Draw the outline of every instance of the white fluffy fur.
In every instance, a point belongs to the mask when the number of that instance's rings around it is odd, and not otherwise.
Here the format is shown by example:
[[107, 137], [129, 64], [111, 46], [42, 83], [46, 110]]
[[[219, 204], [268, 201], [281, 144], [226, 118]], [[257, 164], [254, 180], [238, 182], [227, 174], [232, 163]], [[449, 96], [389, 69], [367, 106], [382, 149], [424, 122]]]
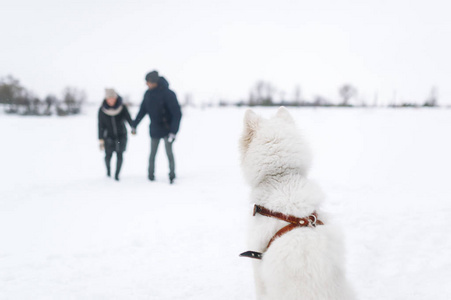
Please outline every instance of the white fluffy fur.
[[240, 142], [243, 172], [246, 179], [252, 188], [251, 201], [272, 210], [299, 217], [306, 217], [314, 211], [318, 212], [319, 218], [326, 224], [312, 228], [306, 227], [294, 229], [273, 242], [267, 251], [266, 247], [269, 241], [277, 231], [289, 223], [259, 215], [251, 217], [248, 250], [264, 252], [263, 259], [254, 261], [254, 268], [257, 296], [258, 300], [307, 300], [354, 299], [353, 295], [345, 279], [343, 267], [344, 260], [340, 234], [334, 228], [319, 207], [324, 197], [319, 187], [307, 177], [311, 161], [310, 149], [301, 135], [287, 109], [281, 107], [272, 119], [263, 119], [250, 110], [245, 111], [244, 130]]

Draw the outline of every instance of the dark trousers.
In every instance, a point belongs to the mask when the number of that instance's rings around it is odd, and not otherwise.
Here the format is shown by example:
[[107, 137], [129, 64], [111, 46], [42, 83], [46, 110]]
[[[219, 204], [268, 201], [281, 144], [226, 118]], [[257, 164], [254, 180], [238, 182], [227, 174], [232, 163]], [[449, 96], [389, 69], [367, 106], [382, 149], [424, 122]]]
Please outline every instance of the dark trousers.
[[[116, 164], [116, 168], [115, 177], [117, 177], [119, 176], [123, 161], [123, 152], [116, 152], [117, 160]], [[105, 160], [106, 165], [107, 169], [108, 176], [110, 176], [110, 169], [111, 171], [110, 165], [112, 157], [114, 151], [106, 151]]]
[[[160, 141], [160, 138], [151, 138], [151, 151], [149, 159], [149, 163], [148, 174], [149, 178], [154, 178], [155, 164], [155, 159]], [[167, 137], [164, 138], [164, 140], [166, 152], [168, 158], [169, 164], [169, 178], [174, 180], [175, 176], [175, 164], [173, 152], [172, 147], [172, 143], [169, 142]]]
[[116, 168], [115, 177], [118, 178], [122, 166], [123, 160], [123, 152], [125, 151], [126, 147], [127, 139], [125, 138], [127, 137], [116, 140], [112, 139], [106, 139], [105, 148], [105, 162], [108, 176], [110, 176], [111, 172], [111, 168], [110, 166], [112, 157], [114, 152], [116, 152], [117, 161], [116, 162]]

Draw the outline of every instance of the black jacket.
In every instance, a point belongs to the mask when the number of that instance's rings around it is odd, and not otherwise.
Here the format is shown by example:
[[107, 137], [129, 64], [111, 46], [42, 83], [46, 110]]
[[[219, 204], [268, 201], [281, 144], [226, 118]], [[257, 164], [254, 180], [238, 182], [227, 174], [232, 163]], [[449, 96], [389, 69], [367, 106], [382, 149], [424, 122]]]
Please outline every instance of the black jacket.
[[105, 100], [99, 110], [98, 115], [98, 139], [111, 139], [118, 140], [127, 137], [127, 131], [125, 125], [126, 120], [131, 126], [132, 122], [129, 112], [126, 106], [122, 104], [122, 100], [119, 96], [114, 107], [108, 106]]
[[150, 127], [150, 136], [153, 138], [162, 138], [166, 136], [170, 133], [177, 134], [179, 128], [182, 115], [180, 107], [175, 94], [172, 90], [169, 89], [169, 85], [165, 78], [160, 77], [158, 81], [158, 86], [151, 90], [146, 91], [137, 116], [133, 123], [132, 127], [136, 128], [144, 116], [148, 114], [151, 120]]

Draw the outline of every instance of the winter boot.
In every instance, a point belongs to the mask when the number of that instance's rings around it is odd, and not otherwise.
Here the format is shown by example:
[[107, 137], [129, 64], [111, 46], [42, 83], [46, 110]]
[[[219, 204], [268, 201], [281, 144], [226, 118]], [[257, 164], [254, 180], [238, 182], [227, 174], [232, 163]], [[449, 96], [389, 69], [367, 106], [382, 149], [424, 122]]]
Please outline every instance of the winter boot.
[[107, 171], [107, 176], [110, 177], [111, 177], [111, 166], [110, 168], [112, 153], [107, 153], [105, 157], [105, 163]]
[[123, 161], [123, 157], [122, 152], [118, 152], [117, 155], [117, 162], [116, 167], [115, 180], [118, 181], [119, 181], [119, 176]]

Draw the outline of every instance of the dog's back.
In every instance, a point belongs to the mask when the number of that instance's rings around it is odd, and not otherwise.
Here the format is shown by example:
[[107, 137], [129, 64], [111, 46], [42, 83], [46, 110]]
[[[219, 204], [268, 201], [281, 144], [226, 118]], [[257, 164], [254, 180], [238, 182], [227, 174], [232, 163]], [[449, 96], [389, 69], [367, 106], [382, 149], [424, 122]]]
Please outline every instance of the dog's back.
[[272, 211], [300, 218], [310, 216], [315, 210], [324, 225], [313, 227], [298, 227], [275, 239], [268, 249], [268, 243], [277, 232], [288, 224], [283, 221], [258, 214], [252, 217], [249, 235], [249, 246], [251, 250], [263, 253], [263, 259], [253, 262], [258, 299], [276, 300], [281, 299], [293, 300], [316, 299], [354, 299], [344, 277], [341, 237], [329, 223], [325, 214], [320, 211], [319, 206], [323, 199], [323, 195], [319, 187], [307, 178], [311, 159], [310, 150], [302, 137], [298, 132], [293, 120], [285, 108], [280, 108], [274, 118], [268, 120], [260, 118], [250, 110], [246, 112], [243, 136], [240, 142], [242, 158], [242, 165], [245, 176], [252, 188], [251, 201]]

